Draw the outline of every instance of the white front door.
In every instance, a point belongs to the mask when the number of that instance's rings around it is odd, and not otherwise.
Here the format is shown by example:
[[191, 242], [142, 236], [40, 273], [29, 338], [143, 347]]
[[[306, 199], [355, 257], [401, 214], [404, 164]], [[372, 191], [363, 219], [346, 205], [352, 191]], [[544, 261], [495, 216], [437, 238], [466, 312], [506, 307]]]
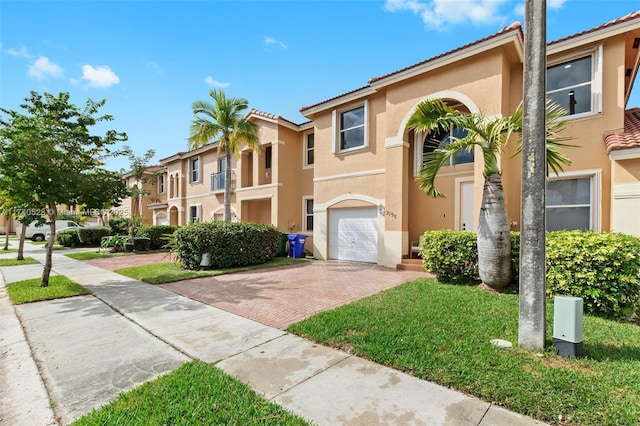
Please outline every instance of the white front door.
[[378, 228], [377, 217], [377, 209], [374, 207], [370, 208], [356, 208], [330, 209], [329, 255], [329, 259], [352, 261], [358, 262], [377, 263]]
[[460, 182], [460, 213], [459, 215], [460, 221], [457, 229], [475, 232], [474, 221], [474, 181]]

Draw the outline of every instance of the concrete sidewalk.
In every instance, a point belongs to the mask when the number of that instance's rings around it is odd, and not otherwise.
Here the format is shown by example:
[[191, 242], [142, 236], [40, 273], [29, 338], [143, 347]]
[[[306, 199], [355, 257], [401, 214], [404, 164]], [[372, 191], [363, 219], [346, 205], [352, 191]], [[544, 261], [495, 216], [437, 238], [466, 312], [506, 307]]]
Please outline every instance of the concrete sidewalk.
[[[542, 423], [468, 396], [334, 349], [329, 348], [154, 286], [139, 282], [55, 253], [54, 271], [79, 282], [95, 295], [21, 305], [12, 307], [0, 291], [0, 319], [3, 325], [0, 334], [3, 390], [0, 417], [1, 424], [52, 424], [53, 417], [47, 395], [61, 424], [66, 424], [113, 399], [120, 393], [174, 369], [191, 358], [214, 363], [224, 371], [244, 381], [259, 393], [318, 425], [533, 425]], [[38, 276], [33, 265], [0, 268], [6, 283]], [[3, 386], [7, 379], [10, 385], [17, 363], [30, 363], [30, 369], [19, 382], [41, 391], [36, 399], [19, 386]], [[22, 330], [5, 333], [5, 318], [15, 318], [14, 311], [20, 319], [27, 338], [20, 337]], [[28, 357], [27, 341], [43, 380], [34, 373], [35, 364]], [[23, 411], [29, 405], [38, 417], [36, 422]], [[42, 251], [32, 250], [28, 255], [44, 261]]]

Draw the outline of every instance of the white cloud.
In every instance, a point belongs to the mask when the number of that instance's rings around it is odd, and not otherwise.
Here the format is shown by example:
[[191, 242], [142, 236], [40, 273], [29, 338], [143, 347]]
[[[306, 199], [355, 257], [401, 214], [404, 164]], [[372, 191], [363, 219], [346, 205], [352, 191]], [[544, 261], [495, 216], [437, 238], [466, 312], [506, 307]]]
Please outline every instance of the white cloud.
[[566, 0], [548, 0], [547, 2], [547, 6], [551, 9], [560, 9], [564, 4]]
[[392, 12], [401, 11], [411, 11], [416, 15], [420, 16], [427, 27], [438, 30], [446, 30], [448, 24], [453, 24], [457, 25], [468, 22], [477, 25], [489, 24], [491, 25], [506, 21], [507, 17], [501, 13], [500, 7], [511, 0], [433, 0], [429, 1], [409, 0], [387, 0], [385, 4], [385, 10]]
[[272, 37], [266, 36], [264, 38], [264, 44], [268, 46], [273, 45], [275, 45], [280, 47], [283, 49], [287, 49], [287, 47], [283, 42], [276, 39]]
[[25, 47], [21, 47], [20, 50], [18, 50], [11, 48], [7, 49], [7, 54], [8, 54], [15, 57], [21, 57], [29, 59], [34, 57], [32, 56], [34, 55], [29, 54]]
[[206, 78], [205, 76], [204, 82], [211, 87], [215, 87], [224, 88], [230, 86], [230, 83], [223, 83], [216, 80], [212, 77], [211, 76], [207, 76]]
[[90, 87], [103, 88], [109, 87], [120, 82], [119, 78], [109, 67], [104, 65], [95, 67], [87, 64], [82, 66], [82, 79], [87, 80]]
[[63, 68], [54, 63], [50, 61], [47, 57], [41, 56], [34, 63], [29, 66], [28, 71], [28, 75], [37, 79], [42, 80], [48, 77], [57, 77], [61, 76], [63, 72]]

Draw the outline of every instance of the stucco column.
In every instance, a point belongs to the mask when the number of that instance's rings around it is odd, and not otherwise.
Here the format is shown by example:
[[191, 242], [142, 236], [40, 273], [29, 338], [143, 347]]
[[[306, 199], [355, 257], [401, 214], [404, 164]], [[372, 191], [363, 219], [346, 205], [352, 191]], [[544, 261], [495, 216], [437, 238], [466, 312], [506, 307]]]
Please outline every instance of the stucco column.
[[379, 241], [379, 264], [386, 267], [395, 268], [397, 264], [401, 263], [403, 254], [407, 254], [409, 249], [408, 232], [408, 208], [409, 158], [409, 143], [397, 136], [386, 138], [385, 143], [386, 157], [385, 192], [384, 205], [379, 207], [379, 214], [383, 215], [384, 228], [380, 234], [382, 241]]

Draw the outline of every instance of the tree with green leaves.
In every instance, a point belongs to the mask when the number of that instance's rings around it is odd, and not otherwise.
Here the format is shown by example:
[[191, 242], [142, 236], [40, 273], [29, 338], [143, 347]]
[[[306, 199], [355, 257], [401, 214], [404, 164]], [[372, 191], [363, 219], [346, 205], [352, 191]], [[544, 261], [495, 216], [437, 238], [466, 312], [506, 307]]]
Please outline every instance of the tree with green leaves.
[[218, 153], [225, 152], [225, 179], [224, 202], [224, 220], [228, 222], [231, 218], [231, 156], [239, 157], [242, 142], [250, 149], [259, 152], [259, 126], [255, 123], [250, 121], [243, 115], [248, 106], [248, 101], [240, 98], [227, 98], [224, 91], [214, 89], [209, 93], [214, 103], [206, 101], [195, 101], [192, 106], [194, 117], [190, 127], [189, 148], [196, 149], [213, 142], [218, 142]]
[[147, 171], [150, 161], [155, 154], [155, 150], [151, 149], [147, 150], [142, 156], [136, 156], [131, 147], [127, 145], [125, 145], [123, 152], [128, 158], [130, 163], [130, 169], [128, 172], [135, 181], [135, 185], [133, 188], [129, 188], [130, 195], [136, 207], [136, 211], [132, 212], [132, 216], [136, 216], [140, 217], [142, 213], [143, 198], [148, 196], [152, 193], [147, 189], [147, 185], [154, 182], [157, 177], [157, 173], [149, 174]]
[[82, 196], [87, 174], [94, 172], [102, 166], [105, 158], [116, 154], [109, 149], [116, 143], [127, 139], [126, 134], [108, 130], [101, 136], [90, 134], [90, 128], [99, 123], [113, 120], [111, 115], [98, 115], [106, 101], [86, 101], [84, 108], [80, 108], [70, 102], [70, 94], [64, 92], [55, 96], [46, 92], [42, 95], [36, 92], [32, 92], [20, 106], [24, 113], [0, 108], [0, 187], [9, 189], [9, 198], [23, 200], [31, 196], [37, 207], [46, 206], [45, 216], [51, 231], [50, 239], [46, 249], [46, 258], [40, 286], [48, 286], [52, 263], [52, 252], [55, 235], [55, 223], [59, 205], [77, 205], [82, 203]]
[[[483, 170], [484, 182], [477, 235], [479, 275], [483, 284], [495, 289], [503, 289], [511, 281], [511, 265], [510, 228], [508, 219], [499, 163], [499, 155], [510, 141], [518, 144], [517, 153], [521, 148], [522, 119], [523, 113], [521, 105], [511, 116], [490, 119], [479, 113], [464, 114], [452, 108], [440, 99], [421, 102], [408, 122], [408, 128], [431, 134], [442, 132], [451, 132], [450, 143], [439, 145], [441, 140], [433, 140], [434, 150], [424, 155], [423, 166], [416, 179], [420, 188], [430, 196], [436, 198], [444, 195], [435, 188], [435, 179], [442, 166], [454, 163], [459, 152], [471, 152], [477, 148], [482, 155], [484, 162]], [[570, 146], [562, 142], [570, 138], [559, 135], [566, 127], [565, 112], [558, 104], [547, 103], [547, 165], [557, 174], [564, 165], [570, 164], [569, 158], [557, 149]], [[452, 129], [462, 129], [466, 131], [466, 135], [459, 137], [453, 135]], [[511, 136], [519, 136], [515, 140]]]
[[100, 224], [105, 225], [104, 218], [105, 211], [121, 205], [122, 199], [131, 195], [130, 191], [123, 179], [121, 173], [110, 171], [101, 168], [85, 174], [85, 183], [83, 186], [83, 192], [80, 198], [85, 209], [98, 215]]

